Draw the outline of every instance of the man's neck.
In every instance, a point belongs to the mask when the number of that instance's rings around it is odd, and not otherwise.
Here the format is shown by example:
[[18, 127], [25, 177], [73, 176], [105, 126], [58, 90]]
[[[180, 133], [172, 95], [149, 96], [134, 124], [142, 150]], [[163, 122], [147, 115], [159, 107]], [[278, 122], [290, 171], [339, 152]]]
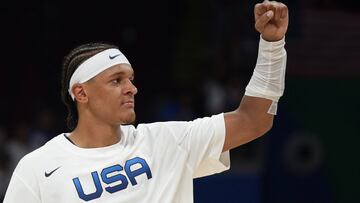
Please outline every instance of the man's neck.
[[79, 119], [78, 124], [74, 131], [70, 134], [69, 138], [74, 142], [76, 146], [83, 148], [96, 148], [109, 146], [114, 144], [120, 141], [121, 137], [121, 129], [119, 125], [113, 126], [94, 119]]

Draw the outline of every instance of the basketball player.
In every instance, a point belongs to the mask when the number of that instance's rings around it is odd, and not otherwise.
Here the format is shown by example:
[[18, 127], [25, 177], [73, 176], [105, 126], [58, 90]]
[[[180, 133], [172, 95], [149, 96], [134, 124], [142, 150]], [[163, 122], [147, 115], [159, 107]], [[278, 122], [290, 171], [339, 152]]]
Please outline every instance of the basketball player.
[[128, 60], [115, 46], [106, 44], [85, 44], [75, 49], [64, 59], [62, 79], [62, 97], [69, 111], [68, 121], [70, 125], [71, 132], [58, 135], [43, 146], [23, 157], [15, 169], [4, 200], [5, 203], [54, 203], [96, 202], [105, 203], [148, 203], [193, 202], [193, 178], [211, 175], [229, 169], [229, 150], [255, 139], [262, 135], [271, 128], [279, 98], [283, 95], [286, 61], [286, 52], [284, 48], [284, 39], [288, 24], [288, 10], [284, 4], [273, 1], [265, 1], [255, 6], [255, 26], [260, 35], [258, 60], [252, 77], [246, 88], [246, 92], [237, 110], [187, 122], [162, 122], [146, 124], [140, 124], [136, 127], [128, 124], [135, 120], [135, 102], [134, 98], [138, 91], [132, 82], [134, 78], [134, 71]]

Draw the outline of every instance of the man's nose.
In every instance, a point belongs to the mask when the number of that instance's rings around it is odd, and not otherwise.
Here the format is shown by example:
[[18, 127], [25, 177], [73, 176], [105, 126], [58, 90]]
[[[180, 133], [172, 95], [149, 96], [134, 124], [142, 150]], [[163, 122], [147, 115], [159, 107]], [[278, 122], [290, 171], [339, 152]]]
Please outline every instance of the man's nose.
[[133, 86], [133, 90], [132, 91], [133, 95], [136, 95], [138, 91], [138, 90], [134, 84]]
[[131, 93], [132, 95], [136, 95], [138, 91], [138, 90], [135, 85], [134, 85], [132, 81], [129, 80], [127, 83], [125, 90], [125, 94], [127, 94]]

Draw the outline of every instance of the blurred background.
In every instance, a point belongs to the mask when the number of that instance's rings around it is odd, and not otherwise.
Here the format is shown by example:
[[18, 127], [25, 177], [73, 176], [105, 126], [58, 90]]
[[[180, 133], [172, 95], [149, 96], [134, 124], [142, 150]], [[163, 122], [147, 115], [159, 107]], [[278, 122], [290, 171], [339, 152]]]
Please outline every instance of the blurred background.
[[[102, 41], [117, 44], [132, 64], [136, 74], [136, 84], [139, 90], [136, 103], [137, 123], [171, 120], [187, 120], [233, 110], [237, 107], [252, 73], [256, 61], [259, 36], [254, 28], [253, 7], [258, 1], [242, 1], [238, 0], [110, 1], [88, 2], [74, 1], [26, 1], [15, 0], [2, 2], [0, 6], [1, 46], [0, 146], [0, 201], [3, 196], [14, 168], [21, 157], [40, 146], [56, 135], [68, 131], [65, 124], [66, 110], [60, 100], [60, 76], [62, 59], [71, 49], [82, 43]], [[341, 0], [286, 0], [290, 13], [290, 26], [286, 37], [288, 54], [287, 77], [285, 94], [280, 101], [278, 114], [273, 129], [266, 135], [231, 152], [233, 168], [225, 173], [195, 180], [195, 202], [257, 203], [264, 202], [285, 203], [360, 202], [359, 188], [360, 174], [359, 150], [360, 136], [359, 117], [360, 83], [360, 1]]]

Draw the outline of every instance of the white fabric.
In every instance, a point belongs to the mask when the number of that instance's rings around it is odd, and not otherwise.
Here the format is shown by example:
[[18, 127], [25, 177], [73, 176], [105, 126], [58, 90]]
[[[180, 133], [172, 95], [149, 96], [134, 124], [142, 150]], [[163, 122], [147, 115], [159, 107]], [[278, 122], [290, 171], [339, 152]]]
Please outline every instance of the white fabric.
[[72, 99], [74, 99], [74, 95], [72, 91], [72, 88], [74, 84], [80, 83], [80, 84], [85, 82], [89, 80], [105, 70], [115, 65], [120, 64], [130, 64], [125, 55], [120, 52], [120, 50], [112, 48], [113, 49], [108, 49], [101, 52], [93, 56], [82, 63], [75, 71], [72, 76], [70, 80], [69, 87], [69, 94], [71, 95]]
[[285, 86], [285, 78], [286, 62], [287, 56], [285, 48], [285, 39], [275, 42], [268, 42], [261, 38], [260, 38], [258, 54], [257, 63], [252, 76], [248, 85], [247, 84], [245, 95], [255, 97], [265, 98], [274, 101], [270, 109], [269, 108], [269, 113], [276, 114], [276, 106], [279, 99], [283, 94]]
[[[229, 152], [222, 153], [225, 136], [225, 126], [223, 113], [215, 116], [198, 119], [188, 122], [162, 122], [147, 124], [139, 124], [137, 128], [131, 125], [121, 126], [123, 134], [120, 142], [108, 147], [88, 149], [79, 148], [69, 142], [62, 133], [51, 140], [42, 147], [27, 155], [20, 161], [14, 172], [3, 203], [17, 203], [21, 202], [32, 203], [65, 203], [86, 202], [79, 198], [73, 179], [78, 176], [85, 194], [95, 193], [96, 189], [91, 173], [99, 173], [100, 180], [104, 178], [100, 174], [109, 167], [117, 164], [125, 168], [127, 161], [135, 157], [141, 157], [149, 166], [152, 175], [149, 179], [145, 173], [135, 177], [137, 185], [132, 185], [127, 175], [128, 186], [124, 189], [113, 193], [109, 193], [106, 189], [124, 183], [119, 181], [108, 184], [101, 180], [102, 196], [87, 202], [110, 203], [193, 203], [193, 178], [221, 172], [229, 168]], [[105, 179], [120, 173], [126, 176], [125, 169], [119, 172], [106, 175]], [[60, 166], [50, 177], [45, 177], [45, 172], [49, 173]], [[135, 170], [142, 165], [135, 165], [131, 170]]]

